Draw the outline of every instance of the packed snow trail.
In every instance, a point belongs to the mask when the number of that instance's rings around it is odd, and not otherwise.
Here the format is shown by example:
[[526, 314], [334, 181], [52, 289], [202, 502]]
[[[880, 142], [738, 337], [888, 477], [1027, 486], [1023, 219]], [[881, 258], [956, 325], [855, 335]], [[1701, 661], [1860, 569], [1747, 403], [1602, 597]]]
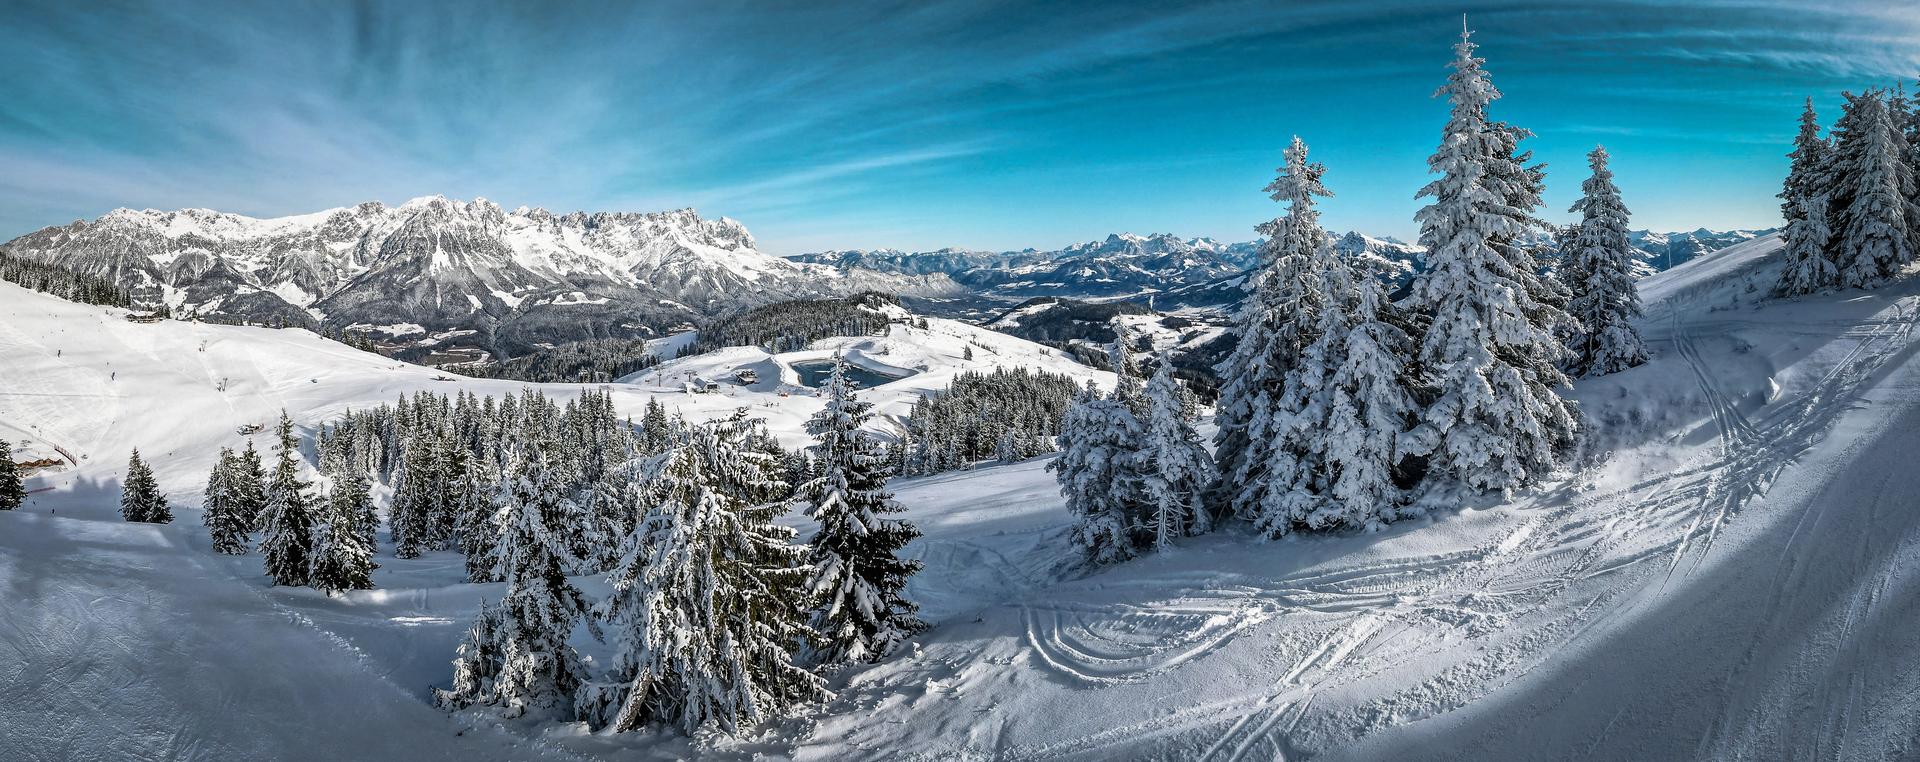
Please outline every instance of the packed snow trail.
[[1457, 712], [1391, 731], [1329, 758], [1539, 759], [1905, 759], [1920, 755], [1920, 662], [1912, 659], [1920, 644], [1920, 511], [1914, 510], [1920, 491], [1920, 362], [1910, 346], [1864, 400], [1871, 407], [1798, 464], [1726, 529], [1709, 563], [1634, 617], [1594, 628], [1530, 679]]
[[216, 565], [201, 563], [206, 550], [181, 541], [181, 533], [197, 526], [126, 524], [105, 510], [87, 518], [0, 511], [0, 599], [8, 602], [0, 623], [0, 760], [137, 759], [433, 759], [462, 760], [546, 758], [549, 751], [492, 730], [465, 731], [459, 722], [373, 673], [321, 632], [303, 624]]

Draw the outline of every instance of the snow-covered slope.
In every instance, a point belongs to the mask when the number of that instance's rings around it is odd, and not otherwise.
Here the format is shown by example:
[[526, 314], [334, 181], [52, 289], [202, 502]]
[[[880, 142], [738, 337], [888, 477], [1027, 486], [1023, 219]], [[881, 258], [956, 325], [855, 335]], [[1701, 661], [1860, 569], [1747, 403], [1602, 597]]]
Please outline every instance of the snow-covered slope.
[[[0, 375], [0, 436], [25, 444], [21, 459], [70, 456], [79, 464], [50, 479], [62, 491], [114, 482], [131, 446], [153, 461], [164, 489], [192, 501], [219, 445], [240, 443], [239, 427], [270, 424], [284, 408], [307, 430], [349, 409], [390, 402], [398, 395], [420, 390], [449, 394], [459, 389], [498, 396], [529, 385], [520, 382], [452, 376], [351, 348], [299, 329], [281, 330], [174, 321], [131, 323], [123, 310], [75, 304], [0, 282], [0, 353], [8, 362]], [[807, 440], [802, 423], [822, 405], [788, 365], [845, 353], [856, 362], [905, 378], [864, 391], [882, 419], [904, 416], [919, 395], [941, 389], [959, 372], [1004, 366], [1046, 369], [1109, 385], [1113, 376], [1075, 363], [1046, 346], [959, 322], [929, 317], [926, 330], [903, 323], [892, 325], [887, 336], [824, 339], [802, 352], [771, 356], [757, 348], [739, 347], [668, 362], [611, 386], [620, 412], [638, 417], [651, 397], [695, 420], [721, 417], [746, 406], [795, 448]], [[750, 367], [766, 369], [759, 384], [735, 384], [734, 371]], [[579, 384], [532, 385], [559, 397], [578, 393]], [[716, 393], [687, 393], [694, 380], [721, 382]], [[663, 355], [685, 345], [687, 335], [658, 341]], [[976, 359], [964, 359], [970, 345]]]
[[[1268, 544], [1223, 531], [1091, 576], [1064, 567], [1066, 518], [1042, 460], [894, 483], [924, 535], [907, 550], [927, 565], [908, 588], [935, 626], [899, 659], [836, 676], [834, 700], [740, 740], [695, 745], [669, 734], [590, 735], [577, 725], [506, 725], [425, 711], [425, 685], [446, 679], [448, 654], [488, 586], [459, 584], [458, 557], [382, 558], [376, 589], [341, 599], [262, 587], [255, 556], [212, 558], [190, 508], [169, 528], [131, 528], [114, 522], [109, 481], [127, 444], [176, 451], [232, 440], [221, 395], [199, 391], [217, 370], [264, 401], [231, 400], [242, 419], [288, 403], [304, 421], [413, 388], [496, 390], [518, 385], [450, 381], [288, 332], [123, 322], [109, 312], [0, 289], [5, 358], [0, 417], [31, 437], [65, 415], [91, 416], [56, 433], [92, 456], [22, 512], [0, 516], [0, 584], [38, 592], [0, 598], [0, 654], [29, 654], [30, 680], [0, 680], [0, 726], [73, 714], [53, 740], [0, 734], [0, 757], [35, 758], [49, 742], [70, 756], [220, 752], [401, 756], [436, 738], [468, 758], [537, 758], [606, 753], [641, 759], [777, 757], [800, 759], [1478, 759], [1913, 758], [1920, 585], [1920, 471], [1904, 466], [1920, 423], [1920, 282], [1785, 302], [1765, 299], [1779, 244], [1769, 238], [1722, 251], [1643, 282], [1653, 362], [1575, 390], [1597, 428], [1591, 452], [1563, 478], [1510, 500], [1476, 499], [1373, 534], [1301, 537]], [[717, 414], [744, 402], [789, 428], [812, 399], [758, 386], [703, 396], [664, 391], [677, 373], [706, 378], [756, 363], [783, 372], [799, 359], [733, 351], [674, 363], [619, 389], [622, 409], [657, 393]], [[930, 334], [842, 342], [863, 364], [946, 373], [974, 329], [934, 320]], [[309, 735], [310, 726], [266, 725], [270, 738], [242, 747], [228, 719], [352, 716], [347, 699], [365, 696], [377, 740]], [[127, 698], [189, 699], [152, 732], [120, 734]], [[162, 483], [189, 504], [209, 455], [176, 452], [161, 463]], [[233, 639], [246, 669], [209, 674], [186, 667], [212, 639]], [[1008, 360], [1045, 358], [1025, 343], [1004, 346]], [[261, 656], [260, 641], [285, 646], [286, 659]], [[205, 336], [212, 368], [194, 359]], [[275, 686], [314, 683], [300, 697]]]
[[166, 304], [178, 312], [337, 328], [413, 323], [435, 331], [474, 329], [482, 346], [516, 352], [541, 342], [613, 336], [638, 337], [735, 305], [871, 290], [934, 296], [956, 289], [943, 275], [917, 276], [794, 262], [760, 253], [747, 229], [731, 219], [703, 219], [690, 209], [656, 213], [551, 213], [542, 209], [506, 210], [482, 198], [467, 203], [433, 195], [390, 207], [375, 202], [299, 216], [263, 220], [209, 210], [115, 210], [96, 220], [44, 229], [0, 246], [7, 254], [112, 279], [133, 290], [137, 303]]

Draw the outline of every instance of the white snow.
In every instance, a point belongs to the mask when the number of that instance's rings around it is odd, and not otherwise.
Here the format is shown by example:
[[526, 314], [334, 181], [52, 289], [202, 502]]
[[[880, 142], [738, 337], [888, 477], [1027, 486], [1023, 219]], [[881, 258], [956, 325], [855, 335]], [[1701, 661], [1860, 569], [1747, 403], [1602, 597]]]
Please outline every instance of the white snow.
[[[524, 759], [608, 754], [631, 758], [1215, 759], [1912, 758], [1920, 640], [1920, 472], [1909, 463], [1920, 442], [1919, 282], [1791, 301], [1764, 301], [1777, 241], [1762, 237], [1641, 282], [1652, 363], [1578, 385], [1576, 396], [1599, 428], [1588, 460], [1535, 491], [1437, 506], [1433, 516], [1372, 533], [1257, 542], [1232, 531], [1182, 541], [1176, 549], [1089, 575], [1063, 567], [1067, 519], [1043, 460], [895, 482], [893, 489], [925, 536], [906, 551], [927, 565], [908, 588], [934, 626], [901, 658], [835, 676], [836, 699], [738, 741], [691, 743], [668, 732], [597, 736], [576, 725], [508, 723], [430, 709], [426, 686], [447, 681], [454, 646], [482, 597], [498, 597], [498, 586], [461, 584], [458, 556], [379, 557], [378, 588], [337, 599], [264, 585], [257, 556], [210, 555], [196, 505], [207, 465], [240, 423], [265, 423], [284, 405], [302, 427], [410, 391], [506, 393], [521, 383], [454, 380], [294, 331], [124, 321], [117, 310], [73, 305], [0, 283], [0, 434], [27, 444], [22, 458], [73, 452], [79, 467], [29, 479], [30, 504], [0, 517], [0, 759], [125, 757]], [[709, 378], [834, 353], [916, 374], [865, 392], [887, 414], [966, 367], [1071, 365], [1028, 342], [936, 319], [927, 332], [895, 324], [891, 336], [829, 340], [784, 356], [741, 347], [671, 362], [614, 387], [623, 414], [655, 396], [697, 418], [747, 406], [791, 439], [819, 401], [782, 388], [779, 374], [714, 395], [684, 395], [665, 382], [680, 374]], [[120, 524], [113, 505], [120, 465], [135, 444], [149, 457], [180, 518], [164, 528]], [[582, 635], [575, 644], [602, 659], [606, 650]]]

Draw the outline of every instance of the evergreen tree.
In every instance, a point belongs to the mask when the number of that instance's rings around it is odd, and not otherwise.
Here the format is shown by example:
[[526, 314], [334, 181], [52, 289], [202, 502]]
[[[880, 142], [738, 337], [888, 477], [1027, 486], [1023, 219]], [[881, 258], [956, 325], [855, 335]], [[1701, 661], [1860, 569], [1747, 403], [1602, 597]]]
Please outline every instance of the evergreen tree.
[[1878, 285], [1913, 259], [1912, 231], [1908, 228], [1915, 185], [1913, 171], [1899, 149], [1897, 133], [1885, 100], [1877, 90], [1858, 95], [1847, 94], [1845, 112], [1836, 127], [1833, 170], [1836, 210], [1836, 260], [1841, 286], [1851, 288]]
[[1211, 519], [1202, 504], [1202, 491], [1213, 483], [1215, 476], [1211, 454], [1193, 426], [1179, 381], [1174, 378], [1171, 358], [1163, 356], [1145, 391], [1147, 413], [1140, 457], [1146, 467], [1143, 490], [1149, 513], [1148, 522], [1156, 549], [1163, 550], [1170, 546], [1173, 538], [1207, 532], [1211, 529]]
[[1301, 522], [1309, 528], [1374, 528], [1409, 514], [1394, 476], [1401, 457], [1398, 443], [1417, 407], [1408, 373], [1408, 357], [1412, 350], [1410, 339], [1391, 317], [1384, 286], [1362, 263], [1350, 262], [1330, 276], [1331, 290], [1350, 296], [1341, 300], [1342, 309], [1323, 322], [1323, 331], [1340, 338], [1328, 345], [1337, 358], [1328, 377], [1324, 459], [1326, 474], [1324, 500]]
[[1572, 241], [1566, 256], [1576, 262], [1573, 269], [1583, 276], [1569, 305], [1581, 328], [1574, 346], [1569, 370], [1575, 376], [1605, 375], [1646, 363], [1647, 353], [1632, 320], [1644, 315], [1633, 277], [1633, 265], [1637, 252], [1628, 239], [1628, 213], [1607, 165], [1609, 157], [1603, 146], [1588, 153], [1592, 176], [1583, 183], [1584, 196], [1569, 209], [1582, 215], [1578, 238]]
[[1519, 234], [1514, 219], [1494, 210], [1505, 200], [1488, 185], [1488, 163], [1505, 160], [1506, 141], [1487, 121], [1486, 107], [1499, 96], [1474, 54], [1469, 33], [1462, 32], [1448, 84], [1438, 91], [1450, 98], [1451, 114], [1440, 146], [1428, 164], [1440, 176], [1418, 194], [1434, 199], [1415, 216], [1422, 226], [1421, 242], [1427, 249], [1427, 270], [1414, 282], [1406, 304], [1430, 320], [1417, 358], [1432, 376], [1434, 395], [1408, 439], [1410, 453], [1427, 457], [1434, 472], [1448, 475], [1476, 490], [1505, 490], [1536, 481], [1552, 466], [1557, 448], [1570, 444], [1577, 426], [1573, 408], [1553, 391], [1566, 380], [1557, 369], [1540, 364], [1561, 354], [1552, 331], [1539, 325], [1540, 306], [1529, 292], [1529, 276], [1494, 245]]
[[1059, 437], [1060, 455], [1046, 467], [1054, 471], [1070, 514], [1076, 519], [1069, 537], [1090, 564], [1111, 564], [1135, 557], [1148, 531], [1144, 519], [1142, 473], [1137, 452], [1143, 432], [1142, 425], [1127, 404], [1114, 396], [1102, 395], [1090, 385], [1065, 413]]
[[402, 464], [389, 508], [389, 527], [396, 558], [416, 558], [430, 546], [432, 517], [439, 511], [443, 492], [431, 446], [416, 433], [404, 442]]
[[1270, 428], [1285, 379], [1313, 337], [1308, 330], [1315, 322], [1320, 304], [1319, 272], [1329, 245], [1327, 233], [1319, 224], [1314, 198], [1332, 195], [1321, 182], [1325, 166], [1308, 161], [1308, 147], [1296, 136], [1284, 153], [1285, 161], [1275, 181], [1265, 188], [1274, 200], [1287, 205], [1287, 213], [1257, 228], [1267, 239], [1262, 251], [1260, 268], [1253, 276], [1253, 288], [1235, 320], [1239, 342], [1220, 370], [1223, 384], [1218, 405], [1216, 447], [1219, 481], [1215, 494], [1218, 510], [1247, 516], [1257, 511], [1269, 485], [1265, 476], [1274, 443], [1261, 432]]
[[13, 458], [11, 444], [0, 438], [0, 510], [13, 510], [22, 505], [26, 497], [23, 481], [19, 468]]
[[650, 397], [642, 419], [641, 430], [642, 451], [648, 455], [664, 452], [671, 444], [671, 429], [665, 409], [656, 399]]
[[1799, 204], [1801, 210], [1799, 219], [1788, 221], [1785, 232], [1785, 266], [1776, 290], [1780, 295], [1789, 296], [1813, 293], [1837, 285], [1839, 279], [1835, 263], [1829, 256], [1832, 234], [1828, 221], [1829, 202], [1825, 195], [1817, 195], [1800, 199]]
[[623, 732], [651, 723], [670, 724], [690, 733], [708, 725], [730, 733], [792, 705], [829, 696], [821, 679], [792, 663], [792, 647], [812, 638], [799, 603], [806, 572], [800, 547], [791, 544], [792, 530], [772, 524], [777, 506], [749, 504], [724, 486], [730, 480], [722, 471], [738, 467], [740, 452], [718, 425], [691, 430], [660, 462], [655, 480], [657, 501], [621, 546], [622, 561], [607, 578], [613, 592], [597, 607], [597, 615], [616, 629], [617, 650], [610, 676], [581, 690], [578, 707], [590, 724]]
[[236, 503], [237, 510], [249, 533], [261, 527], [266, 507], [266, 492], [267, 478], [260, 455], [249, 438], [247, 446], [236, 461], [235, 480], [237, 494]]
[[368, 484], [362, 474], [349, 469], [336, 480], [322, 520], [316, 528], [310, 577], [310, 585], [324, 593], [372, 588], [371, 574], [374, 567], [372, 559], [373, 548], [363, 533], [363, 517], [371, 507]]
[[137, 448], [132, 451], [123, 483], [123, 492], [121, 500], [121, 512], [126, 522], [171, 523], [172, 516], [164, 494], [160, 492], [151, 470], [141, 458]]
[[291, 418], [283, 411], [277, 429], [276, 463], [266, 489], [262, 545], [266, 573], [275, 585], [302, 586], [308, 583], [311, 570], [315, 517], [307, 483], [299, 477], [296, 455], [298, 444], [294, 436]]
[[[567, 707], [584, 678], [583, 662], [567, 641], [586, 608], [585, 599], [566, 577], [574, 562], [567, 540], [556, 528], [558, 518], [570, 512], [569, 501], [562, 493], [541, 446], [526, 446], [501, 489], [503, 497], [498, 567], [508, 588], [496, 611], [482, 611], [481, 619], [496, 615], [498, 621], [477, 621], [473, 632], [491, 636], [491, 642], [463, 644], [454, 690], [440, 695], [443, 706], [485, 704], [500, 707], [505, 717], [517, 717], [529, 713], [552, 714]], [[464, 663], [469, 654], [492, 654], [498, 664], [478, 666]], [[491, 680], [468, 680], [475, 670], [494, 676]]]
[[497, 552], [501, 534], [501, 510], [504, 506], [504, 502], [496, 502], [496, 495], [504, 500], [505, 494], [498, 485], [488, 482], [484, 470], [477, 459], [470, 459], [461, 479], [460, 518], [458, 528], [460, 549], [465, 558], [465, 564], [468, 580], [472, 582], [500, 582]]
[[431, 455], [434, 466], [438, 494], [427, 517], [425, 537], [425, 546], [434, 550], [454, 550], [457, 545], [457, 526], [460, 512], [459, 503], [466, 498], [461, 493], [461, 476], [465, 469], [467, 453], [456, 445], [451, 425], [444, 425], [434, 440]]
[[450, 689], [434, 689], [435, 704], [449, 710], [463, 709], [474, 705], [493, 702], [499, 694], [498, 685], [505, 658], [502, 648], [505, 626], [501, 609], [482, 600], [478, 614], [456, 651], [453, 680]]
[[1838, 285], [1838, 272], [1830, 255], [1829, 196], [1831, 144], [1820, 135], [1821, 129], [1811, 99], [1807, 98], [1792, 152], [1788, 154], [1791, 160], [1789, 171], [1781, 192], [1786, 264], [1776, 287], [1777, 293], [1787, 296], [1809, 294]]
[[204, 500], [203, 521], [209, 532], [213, 550], [218, 553], [236, 555], [246, 553], [250, 528], [246, 520], [243, 487], [240, 461], [230, 448], [223, 447], [209, 479]]
[[926, 627], [915, 615], [918, 607], [902, 596], [908, 578], [920, 568], [919, 562], [899, 559], [900, 548], [921, 534], [909, 523], [884, 516], [905, 510], [885, 491], [886, 475], [880, 447], [861, 428], [871, 416], [872, 404], [859, 401], [845, 378], [846, 359], [838, 356], [826, 388], [827, 406], [808, 421], [807, 431], [816, 437], [817, 476], [799, 487], [796, 500], [820, 526], [809, 546], [808, 561], [813, 571], [807, 585], [818, 601], [810, 624], [822, 637], [816, 653], [820, 662], [877, 661], [893, 651], [907, 636]]

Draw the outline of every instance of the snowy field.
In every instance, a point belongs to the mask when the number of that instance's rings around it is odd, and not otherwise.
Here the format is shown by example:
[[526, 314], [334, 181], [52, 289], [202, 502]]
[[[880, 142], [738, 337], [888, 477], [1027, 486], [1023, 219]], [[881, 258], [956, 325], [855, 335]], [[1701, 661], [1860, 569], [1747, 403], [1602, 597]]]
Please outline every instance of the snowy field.
[[[308, 589], [269, 588], [256, 556], [214, 556], [199, 524], [198, 495], [217, 449], [286, 407], [303, 428], [416, 389], [502, 394], [520, 383], [453, 379], [291, 331], [123, 321], [115, 310], [74, 305], [0, 283], [0, 437], [31, 442], [21, 458], [73, 456], [80, 467], [31, 479], [29, 505], [0, 519], [0, 759], [141, 758], [353, 758], [568, 759], [616, 752], [621, 758], [986, 759], [1880, 759], [1920, 756], [1920, 666], [1920, 532], [1920, 362], [1915, 359], [1920, 283], [1792, 301], [1767, 300], [1779, 242], [1770, 236], [1705, 257], [1643, 282], [1652, 363], [1577, 387], [1597, 434], [1574, 470], [1510, 500], [1437, 501], [1430, 516], [1373, 533], [1258, 542], [1230, 530], [1088, 576], [1065, 567], [1067, 517], [1041, 460], [894, 483], [924, 537], [906, 550], [927, 565], [908, 588], [934, 626], [898, 659], [835, 676], [836, 698], [738, 740], [684, 739], [670, 733], [590, 734], [579, 724], [526, 725], [433, 710], [427, 689], [448, 680], [454, 645], [492, 585], [467, 584], [452, 552], [401, 561], [382, 552], [373, 590], [330, 599]], [[936, 319], [925, 332], [898, 324], [887, 338], [833, 340], [786, 356], [737, 348], [668, 363], [617, 386], [617, 405], [634, 413], [652, 396], [696, 419], [746, 406], [798, 445], [800, 422], [821, 404], [791, 377], [791, 364], [845, 350], [864, 366], [913, 374], [868, 394], [890, 416], [962, 370], [1021, 365], [1103, 377], [1022, 340]], [[172, 526], [122, 524], [117, 513], [117, 475], [131, 445], [149, 457], [179, 516]], [[686, 379], [724, 379], [752, 367], [760, 382], [689, 396]], [[607, 648], [581, 637], [582, 652], [605, 659]]]

